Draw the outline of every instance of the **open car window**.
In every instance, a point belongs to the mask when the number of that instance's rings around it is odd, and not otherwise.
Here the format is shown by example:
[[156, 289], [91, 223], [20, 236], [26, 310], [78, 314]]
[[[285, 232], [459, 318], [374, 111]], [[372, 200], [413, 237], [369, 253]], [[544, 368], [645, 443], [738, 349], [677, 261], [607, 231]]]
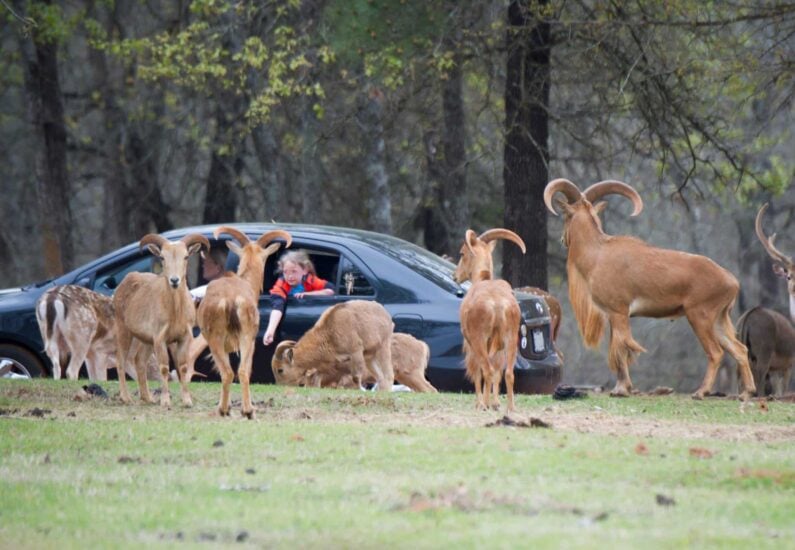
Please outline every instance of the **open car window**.
[[[330, 282], [335, 290], [335, 294], [339, 292], [338, 278], [340, 259], [340, 255], [335, 251], [306, 247], [294, 246], [290, 250], [296, 250], [298, 249], [306, 251], [315, 268], [316, 276]], [[267, 262], [265, 272], [265, 278], [263, 288], [263, 294], [268, 294], [270, 290], [278, 279], [280, 275], [278, 271], [278, 261], [288, 250], [281, 249], [280, 251], [270, 257]]]
[[373, 285], [356, 265], [347, 258], [343, 257], [340, 265], [339, 278], [337, 289], [337, 294], [348, 296], [375, 296], [375, 289]]

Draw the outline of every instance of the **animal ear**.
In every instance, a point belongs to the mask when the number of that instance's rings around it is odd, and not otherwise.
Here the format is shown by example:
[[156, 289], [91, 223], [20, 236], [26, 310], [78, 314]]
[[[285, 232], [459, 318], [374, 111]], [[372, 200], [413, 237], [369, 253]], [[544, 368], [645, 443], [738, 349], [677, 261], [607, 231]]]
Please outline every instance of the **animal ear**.
[[573, 213], [573, 209], [567, 200], [560, 198], [555, 198], [554, 201], [558, 208], [567, 215], [571, 215]]
[[269, 256], [275, 252], [280, 248], [281, 244], [282, 243], [275, 243], [271, 244], [263, 250], [266, 252], [264, 253]]
[[192, 255], [201, 250], [202, 246], [203, 246], [201, 242], [197, 242], [192, 244], [188, 247], [188, 255]]
[[600, 201], [593, 205], [595, 211], [597, 215], [600, 215], [606, 208], [608, 204], [606, 201]]
[[777, 262], [773, 262], [773, 270], [775, 274], [779, 277], [783, 278], [787, 278], [788, 276], [788, 272], [785, 267], [781, 264]]
[[286, 349], [283, 354], [283, 358], [285, 362], [291, 365], [292, 365], [293, 359], [293, 347]]
[[161, 249], [157, 246], [153, 244], [147, 244], [146, 247], [152, 255], [162, 259]]
[[226, 243], [227, 248], [234, 253], [239, 257], [242, 257], [243, 252], [241, 247], [231, 240], [227, 240]]
[[468, 248], [472, 251], [475, 245], [478, 240], [478, 236], [473, 230], [469, 229], [465, 235], [465, 243]]

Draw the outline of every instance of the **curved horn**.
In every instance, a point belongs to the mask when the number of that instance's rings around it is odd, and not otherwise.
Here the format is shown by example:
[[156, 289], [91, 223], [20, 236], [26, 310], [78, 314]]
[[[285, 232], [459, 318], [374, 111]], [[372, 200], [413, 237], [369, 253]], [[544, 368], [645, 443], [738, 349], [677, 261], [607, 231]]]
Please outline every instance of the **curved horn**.
[[567, 198], [569, 203], [573, 203], [581, 199], [583, 194], [575, 184], [569, 180], [564, 178], [559, 178], [549, 182], [545, 188], [544, 193], [544, 201], [547, 207], [554, 215], [558, 215], [553, 206], [552, 205], [552, 199], [555, 194], [559, 192], [563, 193]]
[[257, 244], [264, 248], [271, 242], [277, 238], [281, 238], [286, 241], [285, 248], [289, 248], [292, 243], [292, 238], [291, 234], [286, 231], [282, 230], [272, 230], [260, 236], [257, 240]]
[[478, 238], [476, 233], [472, 229], [468, 229], [465, 234], [465, 244], [471, 253], [474, 254], [474, 250], [472, 248], [471, 242]]
[[180, 240], [189, 248], [196, 243], [200, 243], [205, 250], [208, 251], [210, 250], [210, 244], [208, 239], [204, 236], [200, 234], [196, 233], [192, 233], [185, 236]]
[[227, 226], [220, 226], [213, 231], [213, 235], [216, 239], [223, 233], [231, 235], [241, 246], [245, 246], [250, 243], [250, 240], [244, 233], [233, 227]]
[[151, 233], [146, 235], [140, 240], [138, 247], [142, 249], [151, 244], [156, 246], [160, 249], [162, 249], [163, 245], [171, 241], [160, 235]]
[[592, 203], [603, 196], [610, 194], [616, 194], [624, 196], [632, 201], [634, 208], [631, 216], [637, 216], [643, 210], [643, 202], [640, 196], [636, 190], [626, 183], [615, 180], [605, 180], [591, 185], [583, 192], [583, 196]]
[[775, 247], [774, 242], [776, 235], [774, 232], [770, 237], [766, 237], [762, 228], [762, 220], [764, 213], [769, 205], [766, 202], [760, 209], [756, 218], [755, 227], [757, 236], [767, 252], [773, 259], [782, 263], [786, 266], [792, 265], [792, 260], [782, 253]]
[[517, 234], [510, 230], [502, 228], [495, 228], [486, 231], [479, 236], [480, 240], [487, 243], [496, 239], [503, 239], [508, 240], [514, 243], [522, 250], [523, 254], [526, 253], [526, 247], [524, 241]]
[[277, 360], [281, 360], [283, 355], [284, 351], [289, 348], [295, 347], [297, 341], [289, 340], [284, 340], [278, 344], [274, 353], [273, 357]]

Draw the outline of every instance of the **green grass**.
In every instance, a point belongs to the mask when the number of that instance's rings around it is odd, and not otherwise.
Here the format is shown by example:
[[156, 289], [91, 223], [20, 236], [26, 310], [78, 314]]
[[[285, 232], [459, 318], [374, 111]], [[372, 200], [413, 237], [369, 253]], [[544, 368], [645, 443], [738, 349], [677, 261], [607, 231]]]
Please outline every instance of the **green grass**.
[[[618, 399], [595, 395], [583, 400], [560, 402], [537, 395], [517, 398], [518, 416], [542, 418], [551, 428], [484, 427], [502, 414], [474, 411], [474, 395], [367, 394], [360, 392], [255, 386], [256, 421], [240, 419], [238, 403], [232, 418], [212, 417], [219, 389], [215, 384], [192, 384], [195, 408], [166, 411], [151, 405], [122, 405], [116, 399], [79, 401], [73, 399], [82, 383], [50, 380], [0, 381], [0, 548], [57, 548], [171, 546], [418, 548], [456, 547], [679, 548], [683, 546], [734, 547], [780, 547], [795, 539], [795, 403], [770, 402], [765, 412], [758, 404], [716, 399], [697, 402], [680, 395]], [[657, 494], [674, 500], [674, 505], [658, 505]], [[51, 411], [39, 416], [30, 413], [36, 408]], [[116, 383], [102, 384], [115, 395]], [[239, 399], [239, 386], [233, 386], [233, 399]]]

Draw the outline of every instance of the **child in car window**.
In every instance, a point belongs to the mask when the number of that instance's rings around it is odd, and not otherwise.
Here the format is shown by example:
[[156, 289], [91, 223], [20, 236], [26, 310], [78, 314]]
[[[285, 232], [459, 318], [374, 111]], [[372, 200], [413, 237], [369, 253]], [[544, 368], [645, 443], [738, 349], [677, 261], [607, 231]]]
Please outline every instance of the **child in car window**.
[[334, 294], [334, 289], [331, 283], [316, 276], [314, 267], [307, 253], [302, 250], [286, 252], [278, 261], [278, 270], [282, 274], [270, 290], [272, 309], [267, 329], [263, 337], [263, 344], [267, 346], [273, 342], [275, 332], [283, 316], [287, 297], [292, 296], [300, 299], [308, 295], [324, 295], [329, 296]]

